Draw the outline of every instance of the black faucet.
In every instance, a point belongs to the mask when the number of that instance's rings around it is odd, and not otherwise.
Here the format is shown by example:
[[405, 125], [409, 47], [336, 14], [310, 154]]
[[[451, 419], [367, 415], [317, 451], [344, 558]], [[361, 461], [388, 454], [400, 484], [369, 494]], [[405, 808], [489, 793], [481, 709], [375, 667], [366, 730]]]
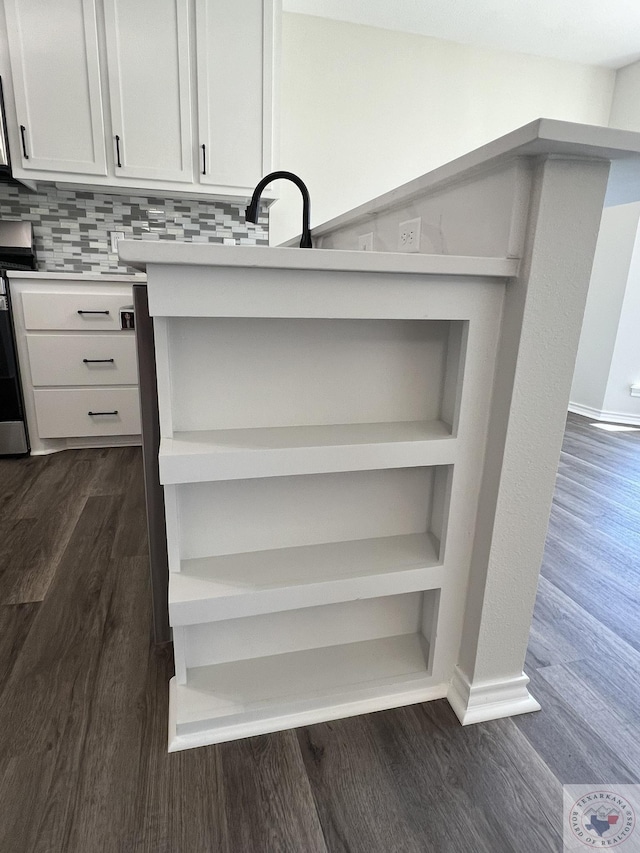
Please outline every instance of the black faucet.
[[254, 191], [249, 205], [246, 210], [246, 221], [254, 223], [257, 223], [259, 202], [261, 193], [266, 185], [273, 180], [282, 178], [290, 180], [300, 189], [303, 200], [303, 213], [302, 234], [300, 244], [300, 248], [313, 248], [312, 243], [310, 229], [310, 199], [308, 190], [304, 182], [296, 174], [286, 171], [275, 171], [263, 177], [257, 185]]

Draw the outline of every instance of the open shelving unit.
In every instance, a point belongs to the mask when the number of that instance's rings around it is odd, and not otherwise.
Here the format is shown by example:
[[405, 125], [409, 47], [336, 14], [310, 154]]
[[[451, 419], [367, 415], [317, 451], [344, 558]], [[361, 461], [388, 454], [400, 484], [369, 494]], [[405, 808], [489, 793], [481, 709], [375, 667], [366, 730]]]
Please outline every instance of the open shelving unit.
[[[155, 330], [161, 436], [159, 467], [165, 494], [170, 575], [169, 607], [177, 671], [171, 687], [170, 749], [180, 749], [446, 695], [451, 661], [459, 634], [481, 465], [477, 449], [483, 442], [488, 420], [487, 386], [492, 376], [502, 280], [412, 274], [412, 291], [395, 303], [376, 289], [392, 316], [377, 308], [333, 305], [331, 317], [307, 308], [298, 316], [260, 316], [241, 289], [255, 287], [261, 269], [249, 269], [228, 288], [228, 269], [206, 269], [206, 287], [219, 289], [220, 300], [205, 317], [194, 287], [186, 288], [176, 317], [169, 289], [150, 280]], [[343, 294], [362, 280], [357, 272], [339, 274]], [[448, 289], [453, 284], [463, 297], [452, 312]], [[407, 276], [387, 276], [391, 288]], [[318, 286], [336, 287], [328, 276]], [[304, 270], [295, 275], [304, 287]]]
[[[165, 502], [176, 676], [170, 689], [169, 749], [179, 749], [446, 696], [462, 725], [540, 710], [527, 688], [524, 663], [582, 321], [604, 205], [629, 204], [640, 196], [640, 133], [540, 118], [314, 229], [314, 250], [134, 241], [119, 244], [121, 260], [147, 272], [149, 313], [153, 319], [161, 437], [159, 468]], [[440, 254], [396, 253], [399, 222], [420, 217], [423, 245]], [[363, 232], [373, 232], [377, 251], [355, 251]], [[153, 532], [159, 531], [160, 500], [152, 500], [149, 515]], [[164, 560], [151, 573], [164, 594]]]

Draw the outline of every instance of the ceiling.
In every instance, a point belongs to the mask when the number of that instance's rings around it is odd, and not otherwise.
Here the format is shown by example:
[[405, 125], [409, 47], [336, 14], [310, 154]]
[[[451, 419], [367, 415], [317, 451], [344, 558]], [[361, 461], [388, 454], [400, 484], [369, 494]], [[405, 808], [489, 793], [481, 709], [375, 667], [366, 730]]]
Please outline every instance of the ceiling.
[[283, 0], [284, 10], [377, 27], [414, 33], [484, 47], [532, 54], [582, 63], [618, 68], [640, 59], [640, 0], [325, 0], [324, 0]]

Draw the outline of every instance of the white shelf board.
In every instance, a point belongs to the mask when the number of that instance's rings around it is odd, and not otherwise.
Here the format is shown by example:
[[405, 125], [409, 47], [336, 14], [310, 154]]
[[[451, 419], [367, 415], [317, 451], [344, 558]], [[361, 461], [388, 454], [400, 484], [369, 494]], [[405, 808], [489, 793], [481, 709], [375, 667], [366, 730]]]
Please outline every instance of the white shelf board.
[[180, 572], [169, 573], [169, 608], [171, 625], [180, 626], [360, 599], [438, 588], [443, 585], [444, 571], [439, 559], [434, 538], [428, 533], [375, 538], [182, 560]]
[[175, 432], [171, 438], [161, 438], [159, 458], [160, 480], [163, 485], [221, 480], [451, 464], [455, 461], [456, 440], [451, 434], [450, 427], [439, 420], [423, 421], [279, 427], [202, 431]]
[[449, 685], [435, 682], [427, 670], [422, 638], [416, 633], [396, 636], [195, 668], [188, 671], [186, 685], [179, 685], [172, 679], [170, 692], [169, 749], [173, 751], [275, 731], [444, 697]]

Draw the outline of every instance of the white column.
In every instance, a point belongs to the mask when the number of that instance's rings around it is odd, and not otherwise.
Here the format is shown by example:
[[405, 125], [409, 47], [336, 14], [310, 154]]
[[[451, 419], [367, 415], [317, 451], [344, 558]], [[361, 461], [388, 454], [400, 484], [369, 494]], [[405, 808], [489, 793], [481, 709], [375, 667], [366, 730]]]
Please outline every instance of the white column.
[[522, 268], [517, 280], [507, 287], [490, 427], [463, 632], [459, 658], [448, 699], [463, 724], [539, 709], [539, 704], [529, 695], [523, 667], [565, 422], [569, 393], [609, 170], [608, 161], [550, 157], [540, 162], [536, 171]]

